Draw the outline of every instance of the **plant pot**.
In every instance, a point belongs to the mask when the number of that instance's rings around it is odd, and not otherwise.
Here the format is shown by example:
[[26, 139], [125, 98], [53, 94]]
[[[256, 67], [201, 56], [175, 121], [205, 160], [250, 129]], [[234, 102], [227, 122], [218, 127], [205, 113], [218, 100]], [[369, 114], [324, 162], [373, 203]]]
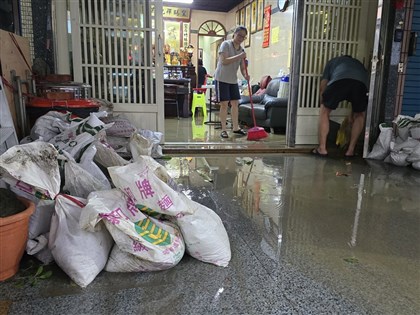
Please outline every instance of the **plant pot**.
[[25, 249], [28, 237], [29, 218], [35, 210], [35, 204], [31, 201], [22, 197], [16, 197], [27, 207], [24, 211], [4, 218], [0, 218], [0, 281], [5, 280], [15, 275], [19, 269], [19, 265]]

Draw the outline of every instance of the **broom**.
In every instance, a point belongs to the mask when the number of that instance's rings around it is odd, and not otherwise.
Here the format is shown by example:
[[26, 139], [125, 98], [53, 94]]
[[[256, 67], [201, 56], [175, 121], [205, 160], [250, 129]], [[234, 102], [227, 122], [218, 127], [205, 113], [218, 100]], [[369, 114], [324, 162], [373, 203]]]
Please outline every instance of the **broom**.
[[[254, 125], [255, 126], [247, 130], [247, 140], [259, 140], [268, 137], [268, 135], [264, 128], [260, 127], [257, 126], [256, 121], [254, 109], [254, 106], [252, 98], [252, 92], [249, 79], [248, 81], [247, 79], [248, 91], [249, 93], [252, 112], [252, 116]], [[245, 71], [248, 78], [248, 76], [247, 61], [244, 59], [244, 63]]]

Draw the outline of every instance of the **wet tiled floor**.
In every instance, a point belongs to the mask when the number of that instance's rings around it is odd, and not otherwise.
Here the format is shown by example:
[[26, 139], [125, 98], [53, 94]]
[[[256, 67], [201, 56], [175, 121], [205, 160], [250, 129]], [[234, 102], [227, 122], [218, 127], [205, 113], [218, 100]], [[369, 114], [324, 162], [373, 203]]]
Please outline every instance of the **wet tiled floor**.
[[188, 196], [215, 210], [223, 220], [230, 239], [232, 259], [228, 267], [218, 267], [198, 261], [186, 255], [178, 265], [166, 271], [143, 273], [115, 273], [103, 272], [85, 289], [78, 288], [59, 268], [50, 267], [54, 276], [31, 287], [26, 281], [20, 287], [17, 277], [0, 284], [0, 309], [11, 314], [342, 314], [420, 314], [420, 172], [407, 167], [398, 167], [380, 162], [357, 159], [348, 161], [339, 157], [321, 158], [305, 155], [260, 155], [244, 157], [228, 155], [177, 157], [163, 162]]

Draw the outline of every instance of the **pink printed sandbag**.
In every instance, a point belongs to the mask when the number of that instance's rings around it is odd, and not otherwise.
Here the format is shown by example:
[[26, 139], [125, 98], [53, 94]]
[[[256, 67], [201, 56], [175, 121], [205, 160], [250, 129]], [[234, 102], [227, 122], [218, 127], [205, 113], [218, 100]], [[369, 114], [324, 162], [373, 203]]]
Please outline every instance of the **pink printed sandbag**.
[[214, 211], [190, 199], [182, 193], [176, 191], [167, 184], [171, 180], [169, 175], [164, 173], [164, 168], [150, 157], [144, 156], [137, 157], [137, 162], [122, 166], [109, 167], [108, 170], [114, 184], [117, 187], [133, 200], [137, 206], [142, 205], [166, 216], [180, 227], [185, 242], [187, 253], [199, 260], [221, 266], [227, 266], [231, 258], [231, 253], [228, 235], [220, 218]]
[[80, 219], [80, 225], [83, 229], [90, 230], [94, 230], [100, 221], [104, 222], [106, 227], [111, 234], [116, 244], [112, 250], [105, 269], [106, 271], [121, 272], [154, 271], [167, 269], [172, 267], [179, 263], [183, 256], [185, 251], [185, 245], [178, 227], [174, 224], [168, 221], [161, 220], [158, 214], [143, 206], [141, 209], [133, 203], [131, 199], [118, 189], [93, 192], [88, 196], [88, 202]]

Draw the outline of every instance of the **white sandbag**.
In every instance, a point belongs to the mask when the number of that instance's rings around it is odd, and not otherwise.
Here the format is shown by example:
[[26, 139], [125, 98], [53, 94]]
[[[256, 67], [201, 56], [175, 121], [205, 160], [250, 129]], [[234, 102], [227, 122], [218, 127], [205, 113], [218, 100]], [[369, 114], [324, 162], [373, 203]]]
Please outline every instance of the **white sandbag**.
[[56, 262], [67, 275], [77, 284], [82, 287], [85, 287], [94, 280], [97, 275], [102, 271], [107, 261], [109, 253], [113, 245], [113, 241], [108, 231], [104, 228], [96, 232], [90, 232], [83, 230], [79, 227], [79, 219], [81, 214], [84, 210], [82, 208], [86, 201], [83, 199], [65, 195], [59, 195], [56, 199], [56, 211], [52, 218], [49, 242], [49, 247]]
[[32, 139], [36, 140], [40, 139], [47, 142], [51, 139], [57, 135], [61, 133], [70, 127], [71, 117], [72, 114], [69, 112], [63, 113], [55, 111], [50, 111], [44, 115], [40, 116], [36, 121], [31, 130], [30, 134]]
[[415, 147], [414, 147], [412, 152], [409, 155], [406, 160], [411, 163], [420, 162], [420, 141], [419, 144]]
[[133, 136], [130, 142], [130, 146], [131, 151], [134, 161], [136, 160], [135, 157], [137, 155], [148, 155], [153, 157], [154, 158], [158, 158], [163, 156], [162, 149], [160, 145], [161, 142], [163, 137], [163, 133], [149, 130], [145, 129], [139, 129], [136, 134], [142, 137], [139, 139], [146, 139], [148, 143], [150, 146], [150, 154], [135, 154], [139, 151], [138, 150], [142, 148], [141, 143], [137, 143], [135, 142], [131, 143], [134, 139], [133, 140]]
[[418, 123], [415, 125], [410, 127], [409, 130], [409, 136], [413, 138], [414, 139], [420, 140], [420, 123]]
[[418, 162], [414, 162], [411, 164], [414, 169], [419, 170], [420, 170], [420, 161], [416, 161]]
[[98, 113], [90, 113], [89, 117], [84, 119], [80, 122], [72, 122], [71, 127], [49, 140], [57, 149], [61, 154], [63, 150], [67, 152], [72, 155], [71, 156], [77, 160], [80, 156], [81, 150], [87, 146], [95, 140], [95, 136], [102, 130], [106, 127], [104, 123], [97, 117]]
[[392, 127], [387, 127], [386, 124], [381, 124], [379, 125], [380, 131], [380, 133], [378, 138], [371, 151], [371, 152], [368, 153], [367, 158], [369, 159], [382, 160], [389, 155], [392, 136]]
[[412, 132], [411, 130], [413, 127], [417, 127], [420, 126], [420, 115], [418, 114], [414, 117], [413, 117], [405, 115], [398, 115], [393, 121], [393, 123], [395, 123], [397, 127], [397, 136], [398, 136], [405, 141], [409, 137]]
[[137, 133], [134, 133], [131, 137], [129, 142], [130, 150], [134, 160], [139, 156], [151, 156], [153, 144], [152, 141]]
[[[419, 141], [410, 137], [408, 137], [405, 141], [401, 142], [397, 142], [392, 145], [392, 151], [397, 152], [404, 150], [407, 153], [412, 151], [413, 148], [417, 147], [420, 143]], [[407, 150], [407, 149], [411, 149], [411, 150]]]
[[402, 141], [402, 139], [398, 137], [395, 143], [391, 143], [391, 152], [387, 161], [389, 163], [391, 163], [397, 166], [407, 166], [411, 163], [407, 159], [413, 151], [415, 147], [419, 145], [419, 141], [410, 137], [409, 137], [404, 141]]
[[[112, 250], [107, 263], [104, 269], [109, 272], [144, 272], [157, 271], [169, 269], [175, 265], [170, 264], [166, 264], [158, 263], [151, 261], [141, 259], [137, 256], [121, 250], [117, 244], [115, 244]], [[181, 246], [181, 239], [179, 239], [179, 243], [175, 243], [179, 246]]]
[[112, 115], [110, 116], [101, 118], [102, 121], [107, 124], [112, 124], [112, 126], [106, 130], [106, 132], [107, 136], [124, 137], [128, 138], [136, 131], [136, 127], [126, 118]]
[[31, 216], [29, 220], [29, 236], [28, 234], [29, 239], [34, 239], [42, 234], [48, 233], [50, 230], [51, 219], [55, 209], [55, 200], [39, 200], [36, 206], [35, 212]]
[[410, 163], [406, 161], [407, 158], [409, 154], [402, 151], [398, 151], [400, 152], [391, 152], [389, 156], [389, 162], [387, 161], [389, 163], [393, 164], [397, 166], [408, 166]]
[[48, 199], [54, 199], [59, 192], [61, 180], [59, 171], [58, 160], [58, 152], [52, 144], [40, 141], [36, 141], [31, 143], [13, 146], [0, 156], [0, 176], [11, 186], [30, 194], [34, 195], [39, 198]]
[[63, 190], [73, 196], [85, 198], [93, 191], [106, 190], [110, 188], [111, 185], [105, 186], [96, 178], [84, 169], [70, 157], [69, 158], [64, 165], [65, 183]]
[[92, 192], [88, 198], [88, 202], [80, 219], [80, 227], [87, 230], [95, 230], [98, 223], [102, 220], [114, 239], [118, 249], [113, 249], [105, 270], [120, 272], [165, 270], [174, 266], [179, 263], [183, 256], [185, 251], [185, 245], [178, 227], [169, 221], [164, 221], [145, 214], [149, 213], [153, 214], [150, 209], [143, 209], [144, 212], [140, 211], [134, 203], [123, 193], [118, 188], [113, 190]]
[[84, 152], [81, 157], [79, 165], [81, 167], [100, 181], [104, 188], [103, 190], [107, 190], [112, 188], [108, 179], [102, 171], [94, 161], [94, 157], [96, 154], [97, 150], [95, 144], [91, 144]]
[[114, 149], [109, 145], [106, 142], [94, 141], [97, 151], [94, 157], [94, 161], [106, 168], [112, 166], [119, 166], [129, 164], [130, 162], [124, 159], [116, 153]]
[[231, 258], [231, 253], [228, 235], [220, 218], [214, 211], [200, 204], [189, 199], [182, 193], [175, 191], [164, 182], [156, 176], [152, 170], [160, 168], [153, 164], [149, 166], [150, 159], [140, 159], [139, 161], [125, 166], [107, 168], [115, 186], [119, 188], [128, 196], [132, 199], [138, 208], [144, 206], [153, 210], [171, 217], [171, 220], [177, 224], [181, 229], [185, 242], [187, 253], [193, 257], [202, 261], [212, 263], [219, 266], [227, 266]]
[[54, 260], [51, 250], [48, 247], [49, 237], [49, 233], [44, 233], [46, 234], [40, 235], [34, 239], [30, 239], [27, 241], [26, 250], [27, 254], [33, 256], [39, 260], [44, 264], [49, 264], [53, 262]]

